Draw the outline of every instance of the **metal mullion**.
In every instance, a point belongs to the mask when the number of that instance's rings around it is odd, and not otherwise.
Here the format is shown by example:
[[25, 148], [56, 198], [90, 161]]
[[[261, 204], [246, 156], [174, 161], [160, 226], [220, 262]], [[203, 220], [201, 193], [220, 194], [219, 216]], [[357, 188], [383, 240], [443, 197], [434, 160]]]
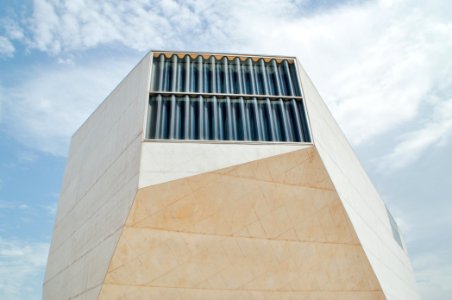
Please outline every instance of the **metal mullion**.
[[169, 95], [167, 96], [175, 95], [179, 95], [183, 96], [187, 95], [191, 96], [218, 97], [229, 97], [238, 98], [243, 97], [244, 99], [255, 98], [263, 98], [273, 100], [277, 100], [281, 99], [292, 100], [292, 99], [299, 100], [303, 100], [303, 96], [295, 96], [287, 95], [289, 96], [276, 95], [254, 94], [242, 94], [220, 93], [210, 93], [188, 92], [167, 92], [153, 91], [148, 92], [151, 96], [159, 94], [162, 95]]

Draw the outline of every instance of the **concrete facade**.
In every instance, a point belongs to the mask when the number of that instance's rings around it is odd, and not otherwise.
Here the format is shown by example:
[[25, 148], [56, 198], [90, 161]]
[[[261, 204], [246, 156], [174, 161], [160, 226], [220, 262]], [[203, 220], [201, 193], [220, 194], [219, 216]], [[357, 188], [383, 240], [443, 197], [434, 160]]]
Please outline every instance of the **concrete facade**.
[[407, 253], [394, 239], [386, 208], [347, 141], [303, 69], [298, 67], [313, 143], [245, 143], [218, 141], [155, 141], [146, 139], [148, 108], [153, 53], [149, 52], [73, 136], [60, 199], [44, 284], [43, 299], [330, 299], [419, 299], [414, 276]]
[[110, 265], [99, 299], [192, 299], [243, 299], [284, 297], [334, 299], [384, 299], [384, 295], [352, 227], [334, 187], [315, 149], [311, 147], [219, 170], [147, 187], [139, 190]]
[[105, 276], [107, 269], [131, 206], [138, 186], [141, 145], [143, 138], [143, 125], [145, 118], [145, 108], [148, 100], [151, 60], [151, 55], [147, 55], [106, 99], [72, 137], [70, 150], [63, 183], [45, 277], [43, 299], [96, 299]]
[[318, 93], [309, 77], [300, 65], [299, 72], [311, 124], [311, 128], [315, 146], [335, 186], [359, 239], [388, 299], [420, 299], [413, 271], [406, 251], [399, 246], [393, 237], [391, 227], [385, 206], [350, 145]]

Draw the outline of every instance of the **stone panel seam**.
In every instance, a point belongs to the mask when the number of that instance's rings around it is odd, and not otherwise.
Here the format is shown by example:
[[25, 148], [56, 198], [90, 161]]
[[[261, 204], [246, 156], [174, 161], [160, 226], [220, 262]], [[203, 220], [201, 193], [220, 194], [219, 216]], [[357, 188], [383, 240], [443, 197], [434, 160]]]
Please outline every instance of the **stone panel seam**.
[[[339, 242], [322, 242], [310, 241], [306, 242], [294, 240], [287, 240], [268, 238], [242, 237], [244, 236], [234, 236], [233, 233], [230, 235], [220, 235], [200, 233], [187, 232], [176, 230], [167, 230], [151, 228], [142, 228], [131, 226], [125, 225], [127, 229], [140, 231], [145, 232], [149, 232], [152, 234], [159, 231], [164, 231], [174, 235], [182, 234], [183, 235], [189, 235], [208, 236], [220, 238], [220, 240], [225, 240], [228, 238], [233, 238], [236, 244], [241, 240], [245, 239], [254, 240], [259, 240], [263, 242], [269, 242], [272, 250], [270, 250], [271, 252], [275, 251], [274, 247], [276, 243], [295, 244], [302, 244], [306, 243], [313, 244], [318, 244], [343, 245], [345, 250], [348, 249], [359, 249], [359, 253], [368, 265], [366, 266], [371, 267], [366, 257], [361, 244], [356, 242], [352, 244], [346, 242], [337, 243]], [[368, 291], [370, 290], [377, 291], [382, 294], [381, 286], [377, 280], [377, 284], [369, 287], [365, 289], [354, 289], [357, 291]], [[335, 201], [337, 201], [341, 208], [344, 215], [348, 221], [349, 217], [345, 214], [345, 209], [334, 188], [333, 184], [333, 190], [336, 194]], [[119, 284], [117, 285], [130, 286], [143, 286], [149, 288], [149, 285], [160, 277], [166, 274], [160, 274], [160, 276], [151, 280], [151, 281], [144, 285], [139, 285]], [[286, 286], [282, 286], [271, 290], [263, 290], [266, 291], [279, 291], [284, 288], [288, 288]], [[255, 274], [256, 278], [260, 277], [266, 272], [264, 271]], [[109, 270], [108, 274], [121, 267], [127, 263], [124, 263], [120, 266], [119, 266], [113, 270]], [[216, 174], [212, 171], [212, 175], [225, 176], [225, 174]], [[135, 259], [146, 252], [140, 252], [140, 255], [136, 256], [131, 259]], [[253, 211], [256, 216], [258, 221], [260, 219], [253, 208]], [[242, 255], [246, 257], [241, 249], [240, 245], [237, 245], [242, 253]], [[179, 266], [177, 266], [164, 273], [170, 272]], [[211, 290], [208, 288], [198, 288], [204, 290]], [[265, 230], [261, 223], [261, 228], [265, 233]], [[314, 151], [318, 157], [318, 153], [315, 148]], [[244, 177], [234, 176], [234, 177], [242, 179]], [[271, 211], [281, 208], [279, 206]], [[244, 291], [253, 291], [248, 289], [244, 289]], [[325, 176], [329, 176], [327, 172], [325, 172]], [[294, 185], [298, 188], [300, 188], [300, 185]], [[137, 199], [135, 199], [133, 203], [137, 203]], [[354, 291], [352, 288], [346, 291]], [[323, 164], [321, 168], [326, 169]], [[308, 291], [306, 290], [295, 290], [298, 291]], [[351, 226], [351, 222], [347, 222], [347, 223]], [[293, 289], [288, 291], [289, 292], [293, 292]], [[116, 284], [107, 284], [113, 286]], [[222, 290], [230, 290], [228, 289], [219, 289]], [[124, 231], [121, 235], [125, 235]], [[376, 278], [374, 273], [373, 272], [374, 278]], [[237, 291], [237, 288], [232, 289]], [[319, 188], [314, 190], [320, 190]], [[272, 255], [276, 257], [278, 255]], [[318, 292], [318, 289], [314, 290]], [[329, 291], [335, 291], [334, 289]], [[352, 227], [350, 228], [354, 231]], [[126, 261], [130, 261], [129, 259]], [[327, 211], [329, 213], [331, 212]]]
[[70, 298], [67, 299], [69, 300], [74, 299], [93, 290], [98, 287], [102, 285], [100, 284], [98, 284], [92, 287], [88, 288], [82, 292], [70, 297]]
[[[228, 168], [232, 168], [236, 166], [240, 166], [242, 164], [238, 164], [238, 165], [228, 167], [197, 174], [164, 182], [162, 182], [141, 187], [140, 189], [144, 189], [151, 188], [155, 186], [171, 182], [172, 181], [181, 180], [189, 178], [195, 176], [204, 175], [212, 172], [214, 175], [219, 176], [224, 176], [236, 178], [244, 179], [252, 181], [259, 181], [278, 185], [293, 186], [306, 189], [315, 190], [319, 190], [335, 192], [336, 191], [334, 188], [328, 189], [330, 188], [314, 187], [304, 186], [295, 184], [280, 182], [276, 182], [278, 181], [273, 182], [269, 180], [262, 179], [258, 179], [246, 176], [239, 176], [223, 173], [219, 173], [223, 170]], [[254, 160], [257, 161], [259, 160]]]
[[[96, 180], [90, 187], [84, 195], [78, 199], [72, 207], [68, 210], [66, 214], [60, 217], [60, 221], [55, 223], [55, 229], [61, 223], [62, 219], [64, 219], [69, 213], [73, 211], [74, 208], [78, 205], [81, 200], [85, 198], [92, 189], [99, 181], [100, 179], [104, 177], [105, 173], [116, 163], [125, 152], [127, 152], [134, 142], [136, 142], [137, 138], [139, 138], [141, 134], [141, 133], [142, 132], [138, 133], [124, 149], [116, 158], [105, 170]], [[138, 169], [137, 172], [138, 174]]]
[[[138, 228], [138, 230], [146, 231], [163, 232], [173, 234], [179, 234], [205, 236], [215, 238], [222, 238], [223, 240], [230, 239], [235, 239], [264, 241], [277, 242], [291, 243], [296, 244], [309, 244], [332, 245], [340, 245], [349, 247], [354, 248], [358, 248], [362, 249], [362, 246], [360, 244], [331, 242], [313, 241], [305, 241], [287, 240], [267, 238], [246, 237], [240, 236], [228, 236], [224, 235], [208, 234], [189, 232], [170, 230], [159, 229], [151, 228]], [[124, 266], [124, 264], [120, 264], [115, 268], [107, 271], [107, 274], [116, 270]], [[128, 261], [135, 259], [143, 254], [141, 252], [135, 256], [131, 257]], [[238, 247], [244, 256], [245, 256], [239, 244], [237, 244]], [[124, 226], [124, 230], [125, 228], [130, 229], [135, 227]], [[176, 267], [167, 272], [172, 271]], [[119, 243], [120, 238], [117, 242]], [[115, 252], [117, 248], [116, 245]], [[113, 260], [114, 253], [112, 257]], [[162, 276], [166, 274], [165, 272]], [[156, 278], [152, 280], [156, 280]]]
[[[266, 238], [250, 237], [231, 235], [212, 234], [182, 231], [153, 228], [143, 228], [141, 227], [137, 230], [150, 231], [165, 232], [177, 234], [197, 235], [202, 236], [226, 238], [241, 239], [259, 240], [266, 241], [284, 242], [293, 243], [298, 243], [302, 244], [306, 243], [325, 244], [339, 245], [352, 246], [361, 246], [361, 244], [355, 243], [328, 242], [319, 241], [303, 240], [290, 240], [284, 239]], [[123, 226], [126, 228], [131, 229], [136, 229], [138, 228], [127, 226]]]
[[[110, 266], [114, 256], [116, 252], [116, 250], [123, 234], [124, 229], [126, 228], [125, 224], [127, 223], [127, 220], [132, 212], [133, 204], [135, 203], [138, 190], [137, 190], [134, 195], [133, 200], [129, 206], [128, 212], [129, 210], [129, 212], [124, 222], [121, 226], [119, 230], [121, 231], [117, 240], [108, 264], [106, 269], [104, 277], [101, 283], [101, 285], [103, 286], [104, 283], [107, 275], [109, 272], [109, 266]], [[99, 293], [96, 299], [99, 298], [100, 295], [103, 287], [100, 287]]]
[[[348, 205], [355, 213], [373, 232], [383, 244], [385, 244], [387, 249], [389, 249], [392, 253], [402, 265], [407, 265], [401, 259], [399, 254], [395, 253], [392, 246], [387, 244], [387, 239], [383, 239], [373, 228], [373, 227], [368, 224], [367, 220], [362, 217], [356, 210], [353, 205], [349, 204]], [[348, 177], [344, 176], [353, 188], [357, 194], [358, 194], [362, 197], [363, 197], [359, 191], [355, 186], [348, 178]], [[384, 223], [377, 215], [373, 213], [373, 210], [367, 205], [366, 205], [370, 212], [374, 214], [374, 216], [378, 219], [383, 223]], [[340, 171], [344, 174], [346, 174], [340, 167], [336, 165]], [[341, 197], [340, 197], [343, 202], [345, 200]], [[404, 252], [405, 253], [401, 248], [400, 251]], [[320, 158], [322, 157], [319, 154]], [[335, 163], [333, 159], [332, 161]], [[392, 238], [392, 233], [391, 236]], [[394, 242], [395, 244], [395, 239]]]
[[306, 290], [296, 289], [288, 290], [276, 289], [270, 290], [272, 289], [239, 289], [235, 288], [227, 289], [200, 288], [192, 287], [184, 287], [162, 286], [154, 286], [135, 284], [135, 285], [115, 283], [116, 284], [106, 283], [105, 286], [109, 285], [110, 286], [129, 286], [133, 287], [154, 288], [170, 289], [193, 290], [197, 290], [218, 291], [222, 291], [243, 292], [241, 291], [250, 292], [267, 292], [271, 293], [278, 292], [291, 293], [295, 292], [312, 293], [336, 293], [340, 292], [344, 293], [355, 292], [364, 292], [383, 293], [381, 289], [375, 289], [361, 290], [357, 289], [343, 290], [321, 290], [315, 289], [311, 290], [307, 289]]
[[[75, 234], [79, 231], [81, 227], [78, 227], [63, 241], [57, 246], [56, 247], [49, 250], [49, 255], [53, 253], [59, 249]], [[105, 203], [101, 205], [98, 209], [93, 211], [92, 214], [87, 217], [84, 224], [82, 226], [86, 224], [86, 222], [92, 218], [96, 213], [106, 205], [110, 203], [107, 201], [105, 201]], [[126, 183], [113, 193], [113, 194], [117, 194], [123, 188], [133, 181], [137, 177], [136, 174], [128, 180]]]
[[[369, 210], [381, 223], [386, 224], [385, 220], [382, 220], [379, 216], [375, 214], [373, 209], [366, 203], [368, 202], [363, 202]], [[324, 154], [327, 155], [328, 155], [331, 160], [335, 164], [337, 168], [343, 174], [347, 174], [344, 171], [328, 153]], [[347, 176], [344, 176], [356, 192], [361, 196], [363, 196], [361, 194], [354, 184], [349, 180]], [[372, 187], [372, 193], [373, 191], [375, 195], [379, 197], [379, 196], [378, 192], [374, 189]], [[321, 145], [320, 143], [320, 147], [323, 148], [325, 148]], [[321, 158], [320, 152], [319, 155]]]
[[[348, 220], [351, 224], [351, 229], [354, 233], [359, 243], [359, 244], [365, 255], [367, 254], [361, 241], [359, 237], [348, 213], [344, 205], [343, 200], [340, 195], [335, 184], [334, 183], [330, 173], [327, 167], [326, 167], [322, 157], [319, 151], [318, 152], [318, 148], [315, 144], [314, 149], [314, 151], [316, 151], [319, 158], [325, 171], [330, 179], [330, 181], [334, 188], [343, 211], [344, 211]], [[368, 257], [366, 257], [368, 263], [373, 273], [373, 274], [377, 280], [381, 290], [383, 290], [381, 286], [381, 283], [377, 276], [375, 271]]]
[[45, 284], [49, 282], [55, 278], [57, 276], [66, 270], [70, 267], [75, 263], [91, 252], [101, 244], [120, 230], [123, 225], [118, 227], [114, 230], [114, 231], [98, 243], [92, 248], [88, 250], [76, 259], [69, 265], [65, 266], [64, 268], [60, 270], [51, 277], [47, 279], [44, 283]]
[[[87, 191], [87, 192], [83, 194], [82, 198], [87, 194], [92, 187], [93, 186], [96, 184], [99, 178], [102, 178], [106, 171], [110, 168], [111, 164], [112, 164], [116, 161], [118, 157], [120, 157], [125, 150], [122, 151], [122, 152], [118, 154], [117, 158], [108, 166], [106, 168], [104, 171], [96, 180], [90, 187]], [[123, 111], [125, 112], [134, 105], [134, 101], [130, 101], [132, 102], [127, 106], [125, 107]], [[74, 159], [78, 157], [81, 154], [76, 152], [71, 155], [70, 159]], [[126, 149], [129, 147], [130, 143], [134, 141], [136, 138], [136, 136], [133, 136], [132, 139], [127, 145], [124, 149]], [[122, 115], [121, 114], [118, 118], [114, 123], [118, 123], [124, 116]], [[61, 191], [61, 195], [62, 194], [66, 191], [69, 186], [68, 186]], [[142, 135], [142, 131], [141, 130], [139, 133], [138, 131], [138, 135]], [[63, 216], [63, 217], [67, 215], [67, 213]]]
[[[346, 138], [340, 130], [339, 131], [332, 127], [328, 124], [323, 124], [328, 127], [329, 131], [332, 132], [339, 132], [342, 134], [343, 138], [343, 142], [345, 141], [348, 148], [356, 159], [358, 163], [357, 166], [359, 166], [362, 175], [363, 174], [366, 178], [366, 180], [371, 188], [373, 193], [379, 196], [378, 191], [376, 191], [375, 187], [371, 184], [367, 175], [362, 165], [352, 147]], [[336, 163], [334, 159], [331, 159], [342, 173], [346, 174]], [[322, 148], [324, 148], [321, 143], [314, 143], [316, 144], [316, 148], [320, 148], [318, 146]], [[340, 128], [336, 120], [332, 117], [338, 129], [339, 128]], [[313, 106], [317, 109], [316, 104], [317, 103], [311, 102]], [[329, 107], [323, 106], [327, 109], [331, 116], [333, 116], [332, 115], [328, 108]], [[327, 155], [331, 158], [330, 154], [325, 154]], [[319, 155], [323, 161], [322, 157], [321, 156], [319, 152]], [[355, 190], [357, 190], [356, 189], [353, 184], [352, 184]], [[373, 213], [372, 209], [369, 210]], [[378, 216], [376, 217], [381, 220]]]
[[[207, 171], [199, 173], [195, 170], [185, 171], [185, 173], [190, 175], [183, 177], [147, 185], [139, 186], [139, 189], [142, 189], [150, 187], [169, 182], [183, 179], [191, 177], [205, 174], [210, 173], [220, 172], [229, 168], [232, 168], [255, 162], [262, 160], [300, 151], [313, 148], [315, 146], [311, 143], [307, 143], [303, 145], [294, 145], [295, 149], [286, 151], [288, 152], [274, 154], [256, 159], [250, 160], [240, 163], [231, 165], [217, 169]], [[159, 174], [159, 172], [164, 172], [168, 174], [180, 174], [180, 171], [155, 170], [144, 170], [141, 168], [142, 154], [140, 157], [140, 179], [142, 174], [146, 173], [151, 174]], [[252, 179], [252, 178], [222, 174], [227, 176], [244, 178], [248, 179]], [[196, 141], [196, 144], [205, 144], [198, 141]], [[144, 144], [149, 142], [146, 140], [141, 143]], [[263, 181], [271, 182], [272, 181], [262, 180]], [[182, 142], [185, 143], [191, 143], [189, 142]], [[213, 143], [206, 143], [209, 144], [215, 144]], [[157, 144], [162, 141], [158, 141]]]
[[[405, 282], [397, 273], [393, 272], [393, 270], [382, 260], [371, 251], [368, 249], [370, 255], [371, 255], [376, 259], [384, 266], [393, 274], [401, 280], [408, 288], [408, 290], [410, 290], [416, 292], [416, 291], [412, 289], [412, 288], [405, 284], [406, 280]], [[415, 279], [414, 277], [413, 279]]]
[[281, 185], [294, 186], [300, 187], [308, 189], [322, 190], [329, 191], [335, 191], [335, 189], [324, 188], [320, 187], [312, 187], [295, 184], [288, 183], [275, 181], [275, 182], [269, 180], [261, 179], [254, 178], [246, 176], [239, 176], [228, 174], [224, 174], [222, 173], [217, 175], [232, 177], [237, 178], [246, 179], [254, 181], [259, 181], [264, 182]]
[[[377, 234], [367, 222], [360, 214], [356, 212], [355, 208], [351, 205], [350, 204], [348, 205], [354, 212], [366, 225], [383, 244], [387, 245], [384, 240], [384, 239], [381, 238], [379, 234]], [[396, 273], [379, 259], [374, 255], [372, 251], [367, 247], [362, 246], [362, 247], [366, 254], [370, 254], [376, 258], [389, 270], [397, 277], [400, 278]], [[394, 255], [393, 250], [392, 252], [391, 247], [385, 247], [389, 248], [389, 249], [399, 262], [405, 265], [400, 259], [398, 255]], [[377, 274], [374, 269], [373, 265], [370, 262], [369, 258], [367, 258], [374, 274], [377, 278], [378, 278]], [[353, 224], [353, 229], [355, 232], [356, 236], [360, 243], [362, 245], [362, 243], [360, 239], [358, 233], [357, 235], [355, 227]], [[358, 194], [361, 195], [354, 185], [350, 182], [346, 176], [347, 180]], [[346, 213], [351, 222], [351, 219], [344, 205], [342, 204]], [[410, 290], [412, 290], [405, 282], [404, 280], [401, 280], [406, 287]], [[344, 174], [343, 170], [337, 166], [336, 162], [332, 159], [332, 160], [336, 165], [340, 171]], [[340, 196], [338, 190], [337, 192], [341, 201], [341, 202], [345, 200]], [[323, 164], [323, 160], [322, 157], [319, 152], [319, 156]], [[379, 284], [381, 285], [380, 279], [378, 279]], [[327, 168], [325, 168], [328, 173], [329, 174], [329, 172]], [[333, 185], [335, 185], [334, 183], [333, 181]], [[379, 219], [378, 216], [377, 219]], [[386, 293], [386, 291], [383, 292]]]
[[[262, 224], [261, 219], [262, 218], [270, 215], [285, 205], [282, 204], [281, 205], [273, 209], [262, 215], [258, 215], [253, 207], [253, 212], [256, 217], [256, 220], [253, 220], [248, 223], [244, 224], [244, 226], [233, 233], [234, 234], [240, 231], [244, 228], [248, 226], [253, 224], [254, 222], [258, 221], [261, 228], [265, 235], [268, 236]], [[162, 209], [151, 214], [127, 226], [130, 227], [139, 227], [140, 225], [140, 223], [156, 215], [161, 212], [164, 208]], [[176, 199], [164, 207], [166, 208], [178, 202], [185, 197], [181, 196], [182, 197]], [[146, 229], [151, 229], [160, 230], [158, 229], [164, 230], [163, 228], [149, 227], [141, 227], [139, 228]], [[171, 230], [166, 231], [183, 232], [190, 233], [189, 231]], [[204, 219], [199, 220], [197, 224], [208, 218], [212, 216], [211, 214]], [[236, 235], [216, 235], [217, 236], [222, 236], [226, 237], [231, 236], [238, 236]], [[315, 212], [320, 211], [324, 207], [318, 207]], [[273, 240], [281, 240], [283, 239], [270, 238], [266, 238]], [[287, 230], [294, 229], [298, 237], [298, 232], [292, 227]], [[351, 245], [355, 243], [353, 243], [347, 243]], [[352, 225], [349, 221], [349, 225], [352, 226]], [[190, 232], [195, 234], [197, 232]], [[212, 234], [210, 235], [214, 235], [216, 234]], [[296, 226], [296, 224], [293, 225]], [[325, 239], [325, 233], [324, 236]], [[330, 191], [333, 192], [335, 191]], [[344, 211], [345, 213], [345, 208]], [[280, 233], [283, 234], [285, 233]]]

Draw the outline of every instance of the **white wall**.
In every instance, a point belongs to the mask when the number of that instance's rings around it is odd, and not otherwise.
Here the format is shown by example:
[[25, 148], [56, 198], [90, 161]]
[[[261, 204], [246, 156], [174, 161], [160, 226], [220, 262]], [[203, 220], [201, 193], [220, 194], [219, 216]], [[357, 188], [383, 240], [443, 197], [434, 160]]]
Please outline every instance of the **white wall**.
[[139, 188], [185, 177], [203, 173], [272, 156], [302, 149], [310, 145], [271, 143], [264, 144], [242, 143], [217, 143], [201, 142], [197, 143], [177, 142], [156, 142], [148, 141], [143, 143], [140, 171]]
[[315, 145], [335, 186], [359, 238], [384, 292], [388, 299], [419, 299], [416, 283], [409, 259], [404, 251], [399, 246], [393, 237], [389, 221], [384, 204], [351, 147], [311, 81], [301, 66], [298, 66], [302, 84], [303, 94], [305, 99]]
[[96, 299], [98, 290], [104, 278], [123, 225], [131, 207], [138, 185], [141, 144], [143, 137], [143, 121], [149, 97], [150, 69], [152, 56], [149, 52], [104, 101], [73, 136], [60, 198], [45, 278], [43, 294], [45, 299], [67, 299], [76, 297], [86, 299]]

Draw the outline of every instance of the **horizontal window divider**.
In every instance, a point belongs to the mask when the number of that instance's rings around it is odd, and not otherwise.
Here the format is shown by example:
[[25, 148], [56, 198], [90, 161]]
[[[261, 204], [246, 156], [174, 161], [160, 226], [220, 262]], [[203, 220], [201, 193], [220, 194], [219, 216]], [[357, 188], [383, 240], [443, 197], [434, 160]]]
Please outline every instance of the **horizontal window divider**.
[[302, 96], [275, 95], [255, 94], [238, 94], [216, 93], [210, 93], [188, 92], [182, 92], [160, 91], [151, 91], [148, 93], [152, 96], [158, 96], [156, 95], [166, 96], [191, 96], [216, 97], [223, 98], [227, 97], [234, 98], [244, 98], [248, 99], [250, 98], [269, 99], [274, 100], [285, 99], [289, 100], [293, 99], [298, 100], [303, 100]]
[[314, 142], [303, 141], [299, 142], [289, 141], [267, 141], [245, 140], [211, 140], [189, 139], [165, 139], [145, 138], [143, 142], [164, 143], [187, 143], [210, 144], [239, 144], [262, 145], [277, 145], [308, 146], [312, 146]]

